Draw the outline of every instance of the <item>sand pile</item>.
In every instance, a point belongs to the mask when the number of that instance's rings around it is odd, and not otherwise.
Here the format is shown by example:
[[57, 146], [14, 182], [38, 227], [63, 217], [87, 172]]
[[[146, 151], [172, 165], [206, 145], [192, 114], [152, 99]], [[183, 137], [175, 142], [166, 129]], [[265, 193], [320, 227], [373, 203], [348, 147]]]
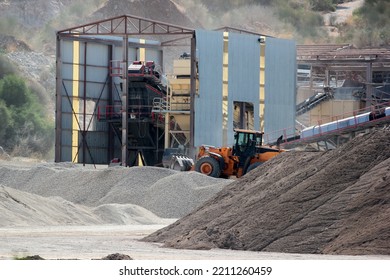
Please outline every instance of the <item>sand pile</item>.
[[117, 204], [108, 204], [96, 207], [89, 207], [72, 203], [59, 197], [44, 197], [34, 194], [29, 193], [6, 187], [0, 185], [0, 227], [31, 226], [53, 226], [76, 225], [96, 225], [111, 224], [122, 225], [139, 224], [143, 225], [160, 224], [169, 224], [175, 220], [169, 219], [162, 219], [151, 212], [139, 206], [130, 204], [121, 205]]
[[0, 226], [80, 224], [144, 224], [167, 223], [160, 218], [177, 219], [189, 213], [224, 187], [230, 180], [215, 179], [193, 172], [179, 172], [167, 169], [152, 167], [136, 167], [128, 168], [120, 167], [95, 169], [69, 163], [42, 163], [31, 166], [25, 166], [3, 161], [0, 165], [0, 182], [2, 186], [0, 196], [1, 221]]
[[0, 227], [15, 226], [22, 226], [33, 225], [37, 226], [44, 225], [61, 225], [76, 224], [80, 225], [97, 224], [101, 223], [98, 217], [94, 215], [85, 207], [75, 205], [59, 197], [51, 198], [47, 198], [6, 187], [0, 185], [0, 207], [1, 211], [0, 216]]
[[146, 237], [144, 241], [163, 242], [168, 246], [177, 248], [206, 249], [214, 247], [244, 250], [297, 253], [353, 254], [390, 254], [390, 130], [379, 130], [375, 132], [359, 136], [338, 149], [327, 152], [288, 152], [276, 157], [225, 188], [201, 207], [173, 224]]

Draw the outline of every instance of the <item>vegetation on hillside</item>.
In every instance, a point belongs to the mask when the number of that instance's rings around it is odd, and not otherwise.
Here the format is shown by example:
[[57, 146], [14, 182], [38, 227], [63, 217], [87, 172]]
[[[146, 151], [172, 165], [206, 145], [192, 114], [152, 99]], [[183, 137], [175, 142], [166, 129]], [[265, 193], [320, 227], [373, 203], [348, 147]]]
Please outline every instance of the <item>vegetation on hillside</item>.
[[23, 78], [14, 74], [14, 69], [1, 57], [0, 64], [0, 146], [6, 151], [12, 155], [17, 156], [25, 156], [46, 157], [51, 151], [54, 141], [54, 124], [52, 120], [48, 119], [44, 106], [38, 99], [39, 94], [34, 91], [34, 87], [29, 86]]
[[359, 47], [365, 47], [372, 46], [370, 47], [386, 46], [390, 45], [390, 0], [365, 0], [364, 5], [359, 9], [355, 11], [352, 21], [346, 23], [340, 26], [339, 27], [342, 32], [342, 36], [339, 40], [352, 42]]
[[206, 28], [215, 28], [223, 26], [229, 26], [247, 29], [268, 35], [280, 37], [292, 37], [299, 43], [350, 43], [360, 47], [390, 45], [390, 0], [365, 0], [363, 7], [355, 12], [353, 18], [344, 23], [339, 23], [335, 26], [340, 33], [339, 37], [329, 37], [324, 28], [323, 14], [335, 11], [338, 4], [353, 1], [351, 0], [201, 0], [200, 4], [190, 0], [174, 0], [190, 10], [194, 18], [198, 18]]
[[193, 13], [196, 13], [196, 17], [204, 24], [206, 28], [215, 28], [223, 26], [230, 26], [240, 28], [247, 29], [264, 34], [281, 37], [292, 37], [300, 43], [311, 42], [325, 42], [330, 39], [324, 35], [324, 21], [322, 15], [325, 12], [333, 12], [340, 0], [244, 0], [201, 0], [201, 9], [198, 8], [194, 9], [194, 6], [198, 5], [189, 0], [176, 0]]

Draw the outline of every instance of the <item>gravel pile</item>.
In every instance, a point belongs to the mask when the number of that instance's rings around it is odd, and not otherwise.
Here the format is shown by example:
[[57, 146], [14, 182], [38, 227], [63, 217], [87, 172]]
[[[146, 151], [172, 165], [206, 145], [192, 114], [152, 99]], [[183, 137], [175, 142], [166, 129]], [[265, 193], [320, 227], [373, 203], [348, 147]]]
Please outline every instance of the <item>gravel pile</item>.
[[390, 255], [390, 130], [379, 129], [373, 132], [358, 136], [339, 148], [328, 152], [289, 152], [283, 153], [260, 166], [226, 187], [219, 193], [193, 212], [167, 227], [152, 234], [143, 240], [163, 243], [167, 246], [185, 249], [203, 249], [218, 248], [244, 250], [292, 253], [364, 255]]
[[47, 225], [70, 225], [75, 224], [80, 225], [101, 224], [99, 217], [95, 215], [86, 207], [74, 204], [59, 197], [50, 197], [52, 198], [43, 197], [3, 186], [0, 185], [0, 227], [21, 226], [25, 226], [32, 225], [36, 226]]
[[[107, 222], [120, 223], [142, 222], [143, 218], [148, 218], [148, 213], [140, 213], [146, 209], [158, 217], [176, 219], [188, 214], [219, 191], [233, 180], [216, 179], [194, 172], [182, 172], [156, 167], [135, 167], [129, 168], [117, 167], [96, 169], [68, 163], [43, 163], [28, 167], [20, 167], [2, 162], [0, 166], [0, 184], [25, 192], [45, 197], [59, 197], [74, 204], [86, 206], [92, 208], [94, 213]], [[135, 216], [139, 217], [140, 221], [135, 220]]]

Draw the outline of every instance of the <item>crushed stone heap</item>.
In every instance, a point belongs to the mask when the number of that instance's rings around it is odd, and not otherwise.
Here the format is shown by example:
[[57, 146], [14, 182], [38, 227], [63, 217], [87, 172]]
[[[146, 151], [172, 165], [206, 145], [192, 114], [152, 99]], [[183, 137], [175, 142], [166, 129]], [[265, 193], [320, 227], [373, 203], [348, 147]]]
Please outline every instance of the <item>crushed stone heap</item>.
[[[118, 222], [123, 223], [123, 214], [127, 211], [133, 213], [138, 212], [131, 204], [142, 207], [161, 218], [174, 219], [180, 218], [194, 210], [232, 181], [216, 178], [212, 178], [197, 172], [183, 172], [157, 167], [133, 167], [129, 168], [119, 167], [96, 169], [84, 167], [70, 163], [45, 163], [24, 167], [2, 163], [0, 167], [0, 185], [10, 188], [44, 197], [59, 197], [74, 204], [93, 208], [95, 212], [110, 222]], [[0, 199], [0, 211], [3, 206], [2, 202], [14, 204], [5, 194], [4, 199]], [[121, 213], [117, 218], [113, 213]]]
[[335, 254], [383, 254], [390, 255], [390, 131], [385, 129], [358, 136], [338, 149], [326, 152], [302, 152], [294, 151], [283, 153], [227, 186], [197, 210], [180, 219], [173, 224], [146, 237], [143, 241], [160, 242], [170, 247], [192, 249], [224, 248], [228, 249], [296, 253]]

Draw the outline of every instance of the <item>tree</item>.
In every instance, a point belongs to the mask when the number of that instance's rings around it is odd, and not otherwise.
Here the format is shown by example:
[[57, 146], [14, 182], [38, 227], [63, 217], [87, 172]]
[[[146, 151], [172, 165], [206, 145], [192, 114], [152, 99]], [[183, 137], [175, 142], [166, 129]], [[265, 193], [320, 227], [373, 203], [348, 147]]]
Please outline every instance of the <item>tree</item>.
[[1, 140], [5, 137], [7, 129], [10, 123], [11, 119], [10, 113], [4, 101], [2, 100], [0, 100], [0, 139], [0, 143], [4, 141]]
[[0, 98], [4, 101], [7, 106], [13, 106], [20, 107], [28, 103], [29, 103], [31, 94], [28, 89], [23, 79], [14, 75], [8, 75], [3, 78], [0, 84]]
[[53, 144], [53, 123], [47, 119], [41, 104], [37, 101], [37, 97], [26, 84], [23, 79], [14, 75], [6, 75], [0, 82], [0, 145], [17, 155], [22, 156], [29, 156], [33, 154], [41, 156], [45, 155]]
[[310, 0], [310, 4], [312, 5], [312, 9], [315, 11], [323, 11], [327, 12], [330, 11], [334, 11], [336, 10], [336, 6], [338, 2], [338, 0]]

